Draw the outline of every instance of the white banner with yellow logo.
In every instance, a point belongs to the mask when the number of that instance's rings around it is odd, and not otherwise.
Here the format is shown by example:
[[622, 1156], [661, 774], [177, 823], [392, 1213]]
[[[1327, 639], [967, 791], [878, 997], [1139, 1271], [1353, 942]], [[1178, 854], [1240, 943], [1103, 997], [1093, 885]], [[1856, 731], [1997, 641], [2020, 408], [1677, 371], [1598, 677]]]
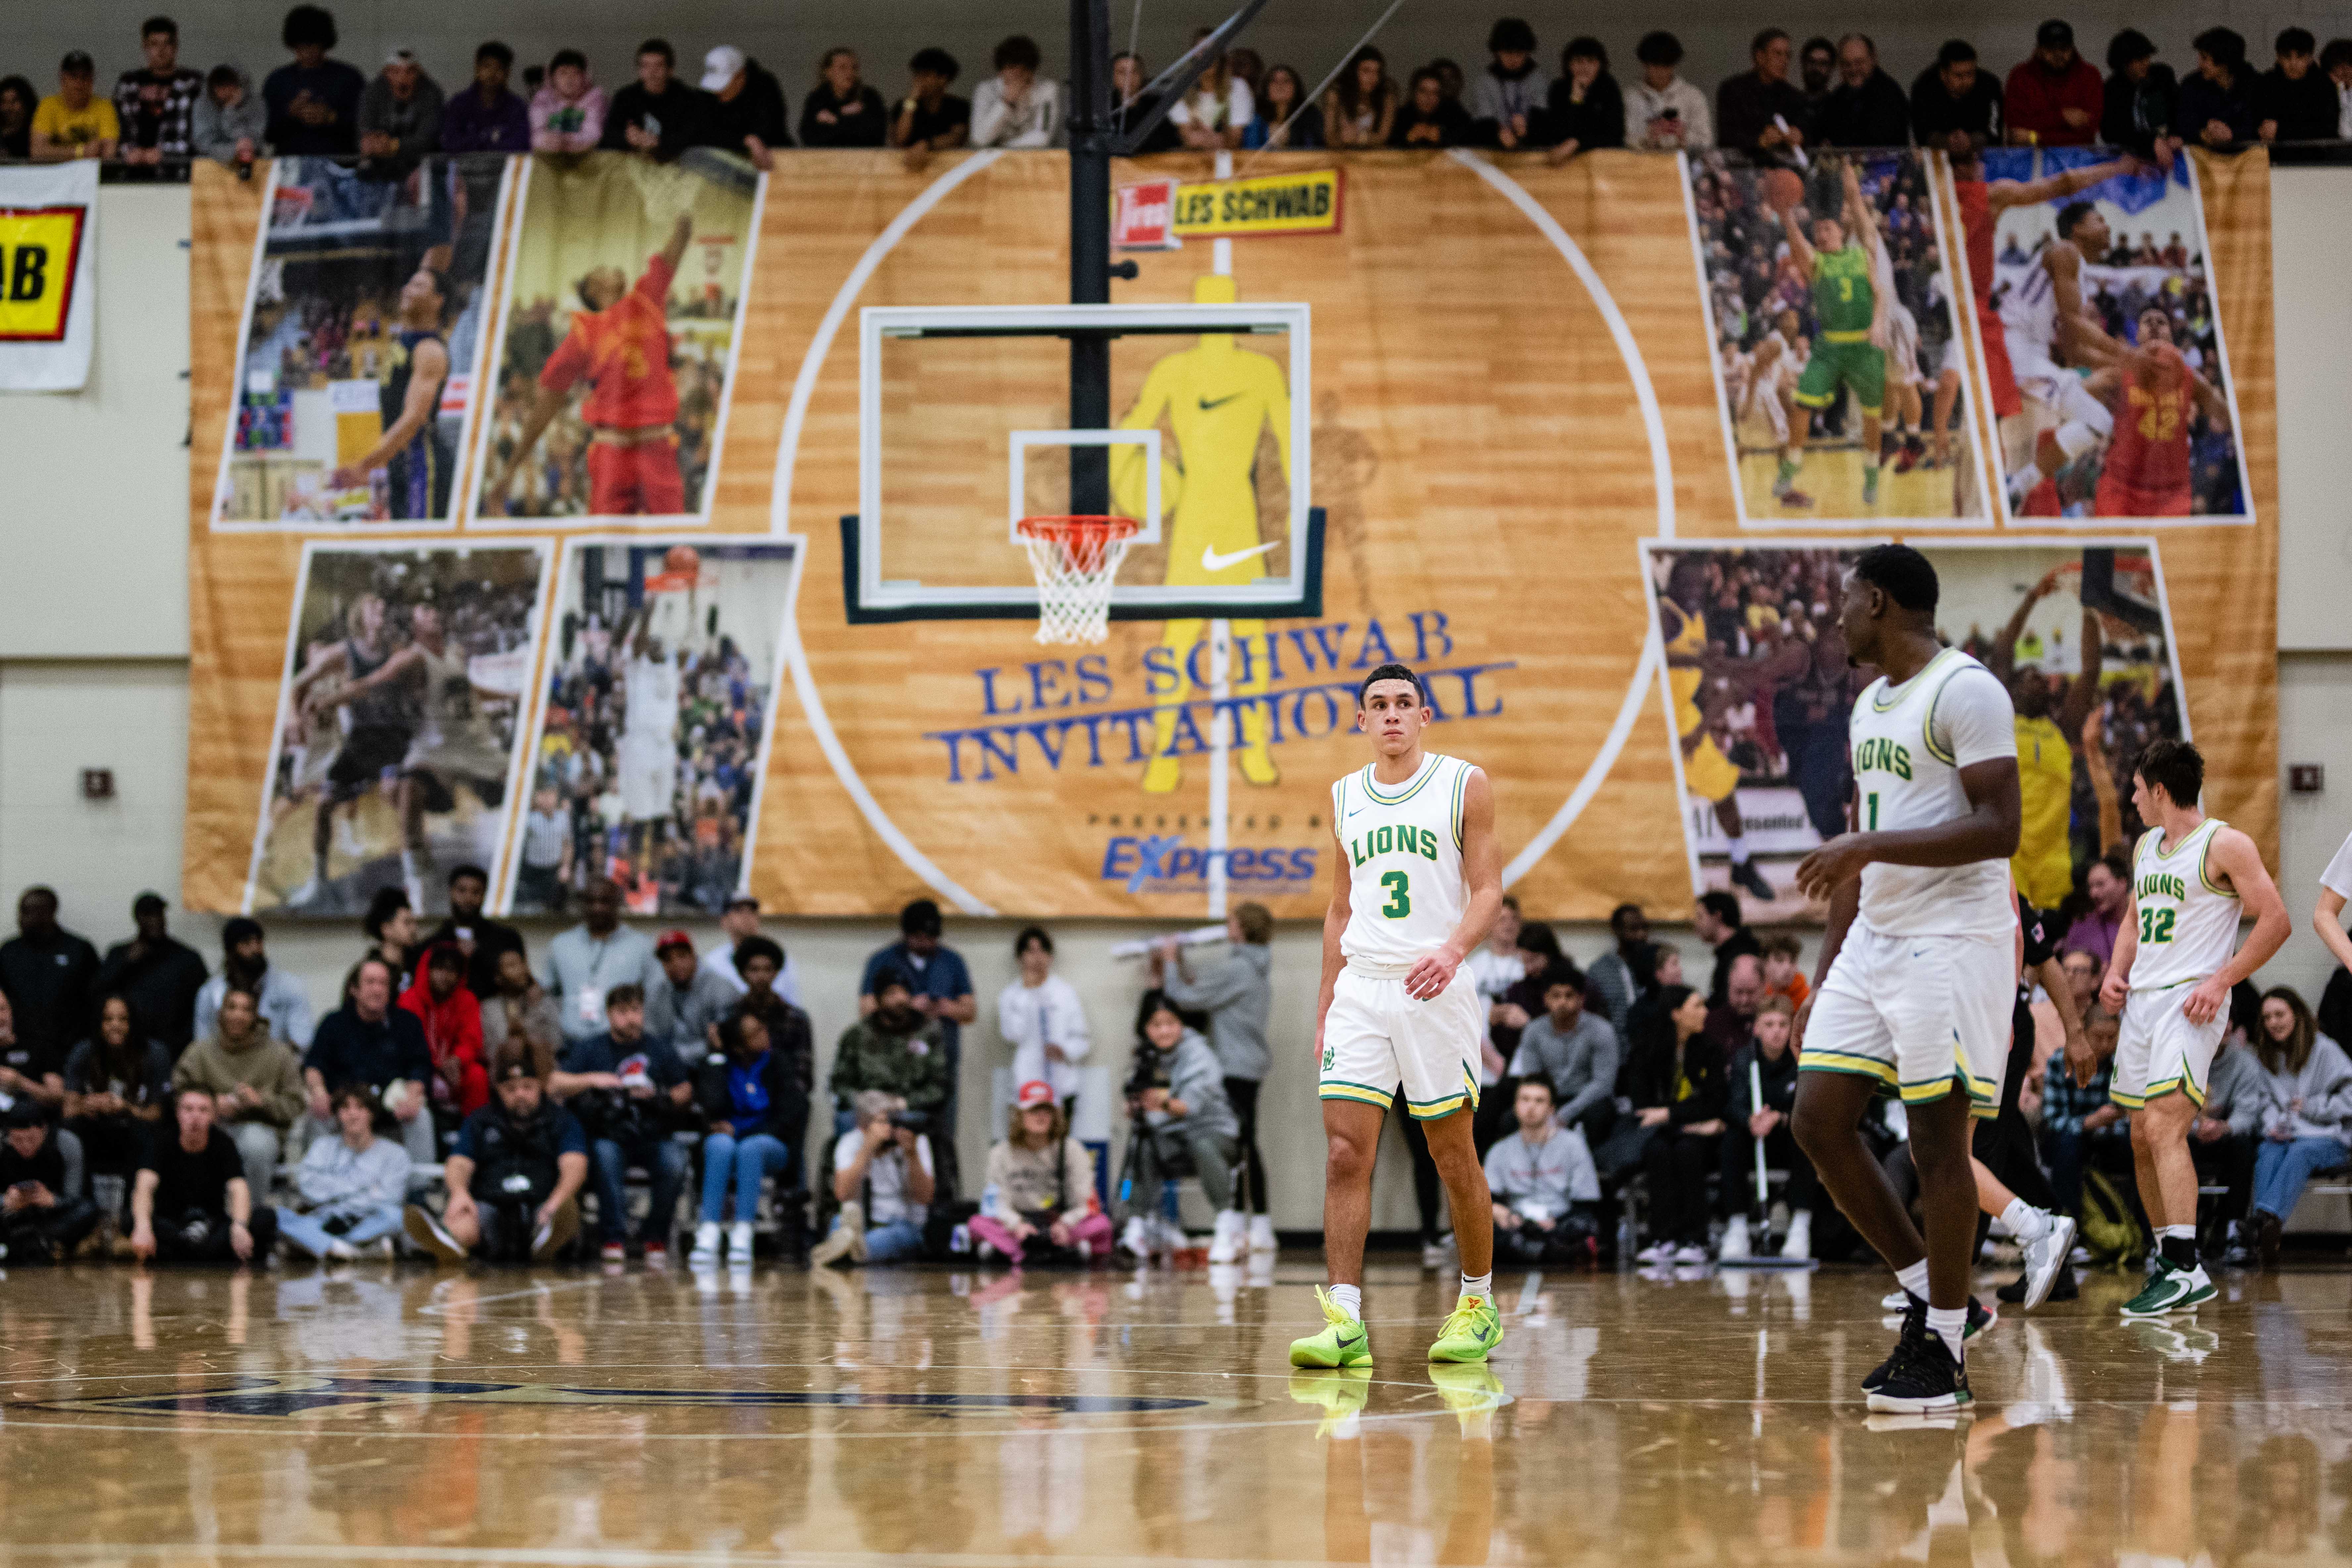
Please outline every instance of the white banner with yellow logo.
[[79, 391], [88, 379], [94, 330], [94, 252], [98, 163], [84, 160], [58, 165], [0, 167], [0, 392]]

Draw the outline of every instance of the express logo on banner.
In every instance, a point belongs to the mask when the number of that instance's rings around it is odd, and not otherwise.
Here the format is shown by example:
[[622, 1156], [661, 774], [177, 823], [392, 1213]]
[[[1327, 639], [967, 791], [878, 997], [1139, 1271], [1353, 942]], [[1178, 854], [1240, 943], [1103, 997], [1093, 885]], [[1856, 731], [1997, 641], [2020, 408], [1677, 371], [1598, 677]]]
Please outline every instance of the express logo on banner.
[[88, 220], [88, 207], [78, 205], [37, 207], [0, 207], [0, 342], [62, 342], [68, 331], [79, 255]]
[[1211, 866], [1222, 861], [1230, 883], [1257, 883], [1270, 891], [1291, 891], [1312, 885], [1317, 876], [1318, 850], [1312, 847], [1212, 848], [1186, 845], [1181, 835], [1115, 835], [1107, 844], [1100, 874], [1101, 880], [1120, 883], [1129, 893], [1199, 892], [1205, 889]]

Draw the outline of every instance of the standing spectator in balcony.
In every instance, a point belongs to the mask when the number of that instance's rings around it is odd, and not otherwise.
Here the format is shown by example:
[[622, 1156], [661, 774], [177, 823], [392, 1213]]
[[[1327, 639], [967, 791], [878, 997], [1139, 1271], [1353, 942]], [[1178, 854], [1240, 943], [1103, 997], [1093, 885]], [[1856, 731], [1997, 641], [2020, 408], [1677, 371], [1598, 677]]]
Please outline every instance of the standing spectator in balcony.
[[1641, 79], [1627, 89], [1629, 145], [1650, 151], [1703, 150], [1715, 145], [1712, 112], [1705, 94], [1693, 84], [1678, 77], [1676, 69], [1683, 57], [1683, 47], [1674, 34], [1661, 30], [1645, 34], [1636, 46], [1636, 58], [1642, 68]]
[[888, 144], [917, 155], [964, 146], [970, 135], [971, 102], [947, 91], [961, 71], [959, 62], [944, 49], [928, 46], [913, 55], [908, 67], [910, 85], [891, 122]]
[[110, 948], [100, 966], [97, 983], [100, 994], [121, 992], [131, 1001], [137, 1029], [142, 1036], [161, 1040], [176, 1058], [194, 1037], [195, 1003], [210, 974], [198, 952], [171, 936], [165, 925], [167, 906], [160, 895], [148, 890], [133, 900], [136, 937]]
[[[517, 153], [530, 150], [532, 133], [528, 107], [509, 87], [514, 51], [501, 41], [490, 40], [477, 47], [472, 88], [450, 99], [444, 106], [441, 140], [443, 150], [452, 153]], [[488, 956], [494, 974], [496, 953]]]
[[2254, 92], [2258, 135], [2266, 142], [2324, 141], [2336, 138], [2338, 115], [2337, 89], [2326, 72], [2316, 69], [2315, 41], [2312, 33], [2297, 26], [2282, 30], [2275, 42], [2276, 65], [2255, 80]]
[[1249, 149], [1310, 150], [1326, 145], [1320, 109], [1304, 101], [1305, 88], [1298, 71], [1285, 63], [1268, 68], [1256, 104], [1256, 115], [1244, 132], [1243, 146]]
[[1815, 142], [1821, 146], [1848, 148], [1902, 147], [1910, 140], [1910, 106], [1900, 85], [1880, 67], [1874, 41], [1866, 35], [1849, 33], [1837, 45], [1839, 79], [1821, 106], [1815, 122]]
[[1491, 60], [1474, 84], [1470, 109], [1480, 143], [1509, 150], [1543, 145], [1549, 140], [1542, 121], [1553, 82], [1536, 59], [1537, 37], [1531, 26], [1521, 17], [1504, 17], [1493, 24], [1487, 42]]
[[[1143, 90], [1148, 84], [1147, 68], [1141, 56], [1125, 51], [1111, 58], [1111, 105], [1114, 127], [1122, 134], [1148, 116], [1159, 101], [1160, 94], [1148, 94]], [[1137, 151], [1141, 153], [1166, 152], [1183, 145], [1179, 128], [1164, 118], [1152, 130]]]
[[[1255, 93], [1250, 84], [1234, 73], [1230, 57], [1221, 53], [1210, 61], [1189, 91], [1171, 110], [1168, 122], [1176, 128], [1182, 145], [1198, 150], [1233, 149], [1241, 146], [1244, 132], [1255, 117]], [[1208, 32], [1204, 29], [1195, 34], [1192, 45], [1197, 46]]]
[[1054, 145], [1060, 122], [1059, 85], [1038, 78], [1042, 58], [1037, 44], [1024, 35], [1014, 35], [999, 43], [993, 53], [994, 76], [979, 85], [971, 108], [970, 138], [974, 147], [1043, 148]]
[[92, 1037], [79, 1043], [65, 1058], [63, 1111], [67, 1128], [79, 1140], [88, 1171], [116, 1174], [126, 1173], [135, 1165], [142, 1145], [163, 1113], [173, 1066], [170, 1056], [159, 1043], [136, 1037], [127, 999], [110, 995], [101, 1004], [99, 1025]]
[[59, 64], [58, 92], [42, 100], [34, 113], [29, 151], [35, 162], [61, 162], [85, 158], [110, 159], [115, 155], [121, 137], [120, 121], [111, 103], [94, 95], [94, 64], [86, 51], [69, 51]]
[[1954, 38], [1941, 46], [1935, 63], [1919, 74], [1911, 89], [1912, 129], [1919, 144], [1958, 153], [1995, 143], [2000, 140], [2001, 93], [1992, 80], [1979, 71], [1975, 47], [1966, 40]]
[[28, 79], [17, 74], [0, 78], [0, 158], [22, 160], [30, 158], [32, 121], [37, 108], [38, 95]]
[[2002, 114], [2011, 145], [2086, 146], [2097, 140], [2104, 102], [2104, 90], [2097, 69], [2077, 53], [2070, 24], [2053, 18], [2040, 25], [2034, 52], [2008, 74]]
[[525, 941], [520, 930], [489, 918], [484, 911], [489, 874], [478, 865], [462, 864], [452, 869], [447, 879], [448, 917], [424, 939], [425, 945], [451, 944], [465, 957], [467, 986], [478, 999], [486, 1000], [498, 993], [499, 959], [507, 950], [527, 952]]
[[2106, 54], [2109, 74], [2105, 84], [2100, 141], [2144, 158], [2158, 158], [2161, 143], [2165, 158], [2180, 144], [2175, 130], [2178, 85], [2173, 68], [2155, 61], [2155, 44], [2137, 29], [2125, 28], [2112, 37]]
[[359, 1257], [358, 1248], [402, 1230], [404, 1204], [412, 1162], [401, 1144], [375, 1137], [372, 1105], [364, 1090], [350, 1087], [334, 1097], [332, 1107], [340, 1136], [314, 1141], [293, 1173], [296, 1205], [274, 1207], [279, 1234], [291, 1246], [318, 1258], [349, 1260]]
[[273, 1036], [292, 1045], [299, 1052], [307, 1050], [314, 1034], [314, 1016], [301, 980], [289, 972], [268, 964], [263, 927], [248, 918], [236, 916], [223, 924], [224, 965], [221, 973], [207, 981], [195, 997], [194, 1023], [194, 1037], [211, 1035], [217, 1013], [229, 986], [238, 985], [257, 996], [261, 1016], [269, 1024]]
[[1412, 73], [1408, 98], [1393, 120], [1388, 144], [1393, 148], [1438, 148], [1468, 145], [1475, 139], [1475, 129], [1467, 112], [1459, 103], [1444, 98], [1442, 77], [1433, 68], [1424, 67]]
[[1325, 132], [1332, 148], [1387, 146], [1398, 110], [1396, 83], [1386, 74], [1384, 55], [1370, 44], [1359, 49], [1326, 92], [1321, 109]]
[[329, 57], [339, 37], [332, 14], [319, 5], [304, 4], [289, 10], [280, 33], [283, 45], [295, 55], [293, 63], [277, 68], [264, 81], [262, 94], [268, 112], [267, 140], [280, 156], [346, 155], [358, 152], [358, 119], [367, 80], [356, 68]]
[[1768, 27], [1751, 40], [1751, 70], [1726, 79], [1717, 89], [1717, 122], [1719, 145], [1778, 163], [1792, 163], [1794, 154], [1801, 152], [1807, 138], [1806, 106], [1802, 91], [1788, 79], [1792, 56], [1790, 36], [1779, 27]]
[[2243, 37], [2229, 27], [2216, 26], [2200, 34], [2193, 43], [2198, 58], [2198, 71], [2180, 85], [2177, 104], [2179, 127], [2184, 136], [2215, 149], [2254, 139], [2256, 128], [2251, 93], [2252, 76], [2247, 61]]
[[1605, 48], [1597, 38], [1587, 36], [1572, 38], [1563, 53], [1563, 74], [1550, 85], [1543, 128], [1547, 135], [1557, 138], [1548, 155], [1555, 166], [1585, 151], [1623, 147], [1625, 141], [1625, 105], [1620, 87], [1608, 68]]
[[550, 60], [546, 80], [532, 96], [530, 104], [532, 151], [544, 153], [579, 153], [595, 149], [602, 144], [607, 107], [605, 94], [593, 80], [584, 55], [576, 49], [566, 48], [557, 51]]
[[[2352, 39], [2336, 38], [2328, 41], [2321, 52], [2320, 66], [2336, 92], [2336, 110], [2335, 138], [2340, 140], [2352, 140]], [[0, 91], [5, 91], [5, 83], [0, 83]]]
[[763, 172], [772, 166], [772, 149], [792, 147], [787, 99], [777, 78], [737, 48], [721, 45], [707, 52], [701, 81], [709, 119], [709, 142], [744, 153]]
[[639, 45], [635, 57], [636, 79], [613, 94], [604, 120], [601, 146], [606, 150], [636, 151], [661, 162], [671, 162], [688, 148], [714, 143], [710, 95], [676, 78], [674, 49], [666, 38], [650, 37]]
[[193, 151], [193, 114], [205, 89], [203, 74], [177, 64], [178, 37], [176, 23], [167, 16], [155, 16], [143, 22], [141, 35], [144, 63], [141, 68], [123, 73], [114, 88], [114, 106], [121, 134], [121, 154], [125, 163], [156, 168], [165, 159], [185, 159]]
[[827, 51], [820, 63], [817, 83], [804, 101], [800, 125], [800, 142], [806, 147], [882, 147], [888, 130], [888, 112], [877, 89], [861, 80], [859, 58], [854, 50], [837, 47]]
[[233, 987], [226, 994], [213, 1033], [191, 1046], [173, 1067], [172, 1087], [176, 1090], [197, 1090], [215, 1096], [219, 1114], [238, 1151], [251, 1192], [266, 1197], [283, 1150], [285, 1135], [304, 1110], [306, 1095], [300, 1058], [290, 1045], [273, 1037], [252, 993]]
[[17, 1036], [34, 1048], [62, 1053], [66, 1047], [83, 1037], [90, 1027], [100, 962], [96, 950], [83, 938], [58, 924], [58, 900], [52, 889], [37, 885], [26, 889], [17, 906], [18, 936], [0, 945], [0, 990], [13, 1005]]
[[215, 65], [206, 78], [205, 92], [196, 104], [192, 116], [192, 145], [196, 154], [246, 171], [266, 149], [267, 116], [247, 76], [233, 64]]
[[1818, 35], [1807, 39], [1797, 51], [1798, 82], [1806, 102], [1806, 124], [1817, 126], [1817, 117], [1829, 94], [1837, 84], [1837, 50], [1829, 38]]

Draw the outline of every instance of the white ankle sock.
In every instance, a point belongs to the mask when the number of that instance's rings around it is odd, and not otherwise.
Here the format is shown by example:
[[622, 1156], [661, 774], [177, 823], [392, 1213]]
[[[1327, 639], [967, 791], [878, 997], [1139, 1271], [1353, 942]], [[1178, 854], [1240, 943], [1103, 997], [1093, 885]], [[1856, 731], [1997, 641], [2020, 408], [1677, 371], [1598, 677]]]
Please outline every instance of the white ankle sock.
[[1361, 1321], [1361, 1304], [1360, 1287], [1356, 1285], [1336, 1284], [1328, 1288], [1327, 1293], [1332, 1302], [1358, 1321]]
[[1461, 1295], [1477, 1296], [1491, 1300], [1493, 1297], [1492, 1283], [1492, 1271], [1474, 1278], [1465, 1273], [1461, 1278]]
[[2022, 1198], [2013, 1198], [2004, 1210], [2000, 1217], [2013, 1237], [2022, 1242], [2037, 1240], [2046, 1234], [2049, 1227], [2048, 1216], [2042, 1211], [2026, 1203]]
[[1931, 1306], [1927, 1312], [1927, 1327], [1942, 1339], [1956, 1363], [1964, 1359], [1964, 1338], [1967, 1316], [1967, 1308], [1937, 1309]]
[[1928, 1298], [1928, 1270], [1927, 1262], [1923, 1259], [1910, 1266], [1895, 1270], [1898, 1283], [1913, 1296], [1923, 1301]]

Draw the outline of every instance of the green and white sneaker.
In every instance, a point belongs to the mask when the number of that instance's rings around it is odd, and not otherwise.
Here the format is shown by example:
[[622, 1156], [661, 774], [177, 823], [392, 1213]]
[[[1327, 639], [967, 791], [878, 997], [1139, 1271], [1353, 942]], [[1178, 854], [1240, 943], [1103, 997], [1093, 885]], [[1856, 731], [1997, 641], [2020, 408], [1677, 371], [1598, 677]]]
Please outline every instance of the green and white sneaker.
[[2192, 1270], [2184, 1270], [2159, 1256], [2157, 1269], [2145, 1288], [2122, 1307], [2121, 1315], [2126, 1321], [2160, 1318], [2178, 1313], [2194, 1311], [2199, 1305], [2214, 1298], [2218, 1292], [2201, 1265]]
[[1498, 1313], [1491, 1297], [1463, 1294], [1428, 1352], [1430, 1362], [1484, 1363], [1503, 1337]]
[[1327, 1321], [1324, 1331], [1292, 1342], [1289, 1359], [1292, 1365], [1311, 1368], [1338, 1368], [1370, 1363], [1371, 1359], [1367, 1325], [1335, 1303], [1323, 1287], [1317, 1287], [1317, 1297]]

